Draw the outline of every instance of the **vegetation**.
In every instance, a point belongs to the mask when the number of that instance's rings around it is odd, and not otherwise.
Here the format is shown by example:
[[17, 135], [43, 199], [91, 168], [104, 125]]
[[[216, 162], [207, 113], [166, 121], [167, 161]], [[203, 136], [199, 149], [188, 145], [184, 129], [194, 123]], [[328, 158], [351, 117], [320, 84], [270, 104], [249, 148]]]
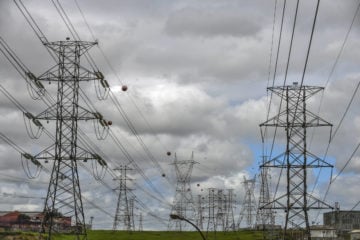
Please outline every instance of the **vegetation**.
[[[120, 231], [102, 230], [93, 230], [88, 232], [88, 240], [169, 240], [167, 239], [176, 240], [203, 240], [198, 232], [177, 232], [155, 231], [133, 232]], [[216, 232], [216, 238], [214, 233], [209, 233], [206, 240], [258, 240], [262, 239], [262, 233], [253, 231], [241, 231], [239, 232]], [[0, 240], [37, 240], [39, 236], [37, 233], [4, 233], [0, 233]], [[75, 239], [73, 235], [60, 234], [54, 236], [54, 240], [73, 240]]]

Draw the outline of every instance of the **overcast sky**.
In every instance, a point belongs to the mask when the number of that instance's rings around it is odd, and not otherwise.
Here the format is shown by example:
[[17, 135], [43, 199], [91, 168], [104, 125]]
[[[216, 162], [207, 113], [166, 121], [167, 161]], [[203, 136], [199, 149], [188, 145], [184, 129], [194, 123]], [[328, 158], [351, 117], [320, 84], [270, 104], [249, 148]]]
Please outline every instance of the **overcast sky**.
[[[193, 0], [109, 0], [105, 1], [77, 0], [94, 35], [89, 30], [73, 0], [64, 0], [62, 4], [82, 40], [98, 41], [100, 48], [95, 46], [90, 52], [97, 65], [104, 74], [117, 98], [145, 144], [160, 164], [169, 180], [170, 184], [147, 156], [110, 99], [103, 101], [97, 99], [93, 83], [82, 84], [82, 88], [105, 118], [113, 121], [111, 128], [161, 194], [156, 193], [137, 172], [132, 173], [133, 181], [151, 194], [146, 194], [134, 185], [134, 192], [149, 209], [165, 219], [162, 223], [144, 214], [144, 229], [165, 229], [175, 190], [176, 179], [172, 163], [175, 151], [180, 159], [189, 159], [193, 150], [196, 162], [193, 173], [192, 190], [195, 195], [205, 192], [208, 187], [234, 189], [238, 202], [242, 201], [244, 190], [242, 185], [243, 177], [251, 178], [258, 173], [263, 147], [260, 134], [259, 124], [265, 121], [269, 98], [266, 88], [272, 80], [283, 1], [278, 1], [274, 22], [275, 1], [259, 0], [228, 0], [224, 1], [212, 0], [199, 1]], [[305, 77], [304, 84], [326, 87], [324, 91], [308, 101], [308, 108], [333, 124], [333, 132], [337, 128], [354, 91], [360, 80], [359, 62], [360, 58], [360, 17], [356, 18], [343, 50], [334, 69], [332, 70], [358, 5], [358, 1], [327, 0], [321, 2]], [[1, 160], [0, 165], [0, 210], [42, 211], [49, 175], [44, 171], [35, 180], [27, 180], [22, 168], [20, 155], [5, 142], [0, 141]], [[0, 36], [7, 42], [29, 69], [37, 76], [49, 69], [54, 63], [12, 0], [0, 1]], [[330, 145], [327, 160], [335, 166], [333, 176], [337, 174], [349, 158], [360, 140], [360, 125], [359, 94], [356, 94], [347, 114]], [[49, 145], [50, 140], [44, 133], [39, 140], [28, 139], [22, 113], [4, 95], [0, 93], [0, 131], [29, 153], [36, 154]], [[300, 5], [288, 75], [287, 84], [301, 81], [316, 3], [312, 1], [301, 1]], [[359, 201], [358, 190], [360, 167], [360, 153], [355, 153], [351, 161], [332, 185], [326, 199], [329, 204], [339, 201], [342, 209], [349, 209]], [[70, 34], [51, 1], [22, 0], [49, 41], [65, 40]], [[26, 83], [5, 58], [0, 54], [0, 68], [1, 84], [29, 111], [36, 114], [47, 108], [43, 102], [32, 100], [27, 91]], [[117, 195], [94, 179], [89, 172], [80, 167], [82, 189], [84, 196], [113, 215], [116, 208]], [[283, 84], [296, 1], [287, 1], [275, 86]], [[127, 163], [126, 158], [109, 137], [103, 141], [96, 140], [92, 123], [82, 123], [81, 128], [103, 151], [111, 168]], [[311, 152], [323, 158], [329, 141], [330, 129], [309, 131], [308, 145]], [[113, 219], [84, 201], [87, 222], [94, 215], [94, 228], [111, 228]], [[329, 183], [330, 171], [323, 170], [314, 194], [322, 198]], [[281, 128], [274, 148], [276, 153], [281, 153], [285, 146]], [[114, 189], [117, 185], [107, 173], [103, 180]], [[276, 114], [279, 101], [274, 97], [270, 115]], [[272, 136], [270, 131], [265, 143], [265, 150], [270, 148]], [[311, 172], [309, 185], [313, 185], [317, 172]], [[111, 70], [99, 49], [103, 51], [115, 71]], [[50, 92], [54, 91], [55, 84], [43, 83]], [[53, 124], [44, 122], [49, 131], [53, 131]], [[123, 84], [128, 86], [128, 92], [120, 91]], [[278, 178], [274, 175], [272, 179], [274, 188]], [[149, 195], [158, 195], [162, 202]], [[86, 168], [91, 169], [91, 164], [87, 162]], [[239, 206], [235, 211], [238, 218]]]

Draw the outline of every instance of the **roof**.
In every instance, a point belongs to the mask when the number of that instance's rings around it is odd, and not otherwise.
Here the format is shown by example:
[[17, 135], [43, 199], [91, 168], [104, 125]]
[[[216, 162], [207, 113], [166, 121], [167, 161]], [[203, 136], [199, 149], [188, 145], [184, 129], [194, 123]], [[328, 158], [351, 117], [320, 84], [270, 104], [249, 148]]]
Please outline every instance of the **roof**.
[[309, 227], [311, 228], [309, 229], [314, 230], [336, 230], [334, 227], [326, 225], [313, 225]]
[[337, 212], [340, 213], [360, 213], [360, 211], [356, 211], [346, 210], [337, 210], [339, 211], [334, 211], [323, 213], [326, 214], [332, 214]]

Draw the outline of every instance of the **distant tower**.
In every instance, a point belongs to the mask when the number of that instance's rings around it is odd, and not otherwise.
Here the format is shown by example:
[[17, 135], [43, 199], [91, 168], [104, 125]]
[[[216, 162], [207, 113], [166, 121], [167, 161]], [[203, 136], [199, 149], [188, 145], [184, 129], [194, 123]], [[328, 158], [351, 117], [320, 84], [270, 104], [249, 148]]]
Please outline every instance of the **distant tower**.
[[238, 228], [240, 228], [240, 226], [244, 217], [245, 217], [246, 221], [246, 226], [247, 228], [251, 228], [253, 227], [256, 213], [256, 203], [254, 194], [255, 184], [255, 177], [252, 179], [246, 179], [244, 176], [244, 182], [243, 182], [245, 190], [245, 196], [242, 205], [238, 222]]
[[225, 205], [225, 231], [235, 231], [235, 227], [234, 212], [234, 202], [235, 204], [234, 198], [235, 200], [234, 196], [233, 189], [228, 189], [226, 195], [224, 195], [226, 200]]
[[316, 198], [308, 192], [308, 168], [334, 167], [333, 166], [309, 152], [307, 146], [307, 134], [308, 128], [331, 126], [333, 125], [308, 110], [307, 109], [306, 102], [310, 97], [323, 90], [323, 87], [309, 86], [305, 86], [295, 83], [292, 85], [267, 88], [283, 100], [285, 105], [279, 114], [261, 124], [260, 127], [271, 127], [282, 128], [285, 130], [286, 144], [286, 148], [285, 152], [264, 163], [262, 167], [284, 168], [286, 172], [286, 181], [287, 185], [285, 194], [280, 196], [275, 196], [274, 200], [263, 207], [264, 208], [285, 210], [285, 215], [284, 238], [288, 237], [288, 233], [289, 228], [296, 229], [296, 232], [304, 231], [306, 239], [310, 240], [309, 210], [314, 209], [329, 209], [333, 207]]
[[120, 191], [119, 192], [117, 205], [113, 226], [113, 230], [117, 230], [120, 224], [123, 224], [122, 229], [125, 230], [130, 231], [134, 230], [133, 217], [133, 212], [131, 208], [131, 202], [128, 196], [128, 192], [132, 190], [128, 188], [128, 186], [127, 182], [130, 180], [127, 176], [127, 172], [131, 170], [133, 170], [126, 166], [121, 166], [118, 168], [113, 169], [120, 172], [120, 176], [119, 176], [113, 180], [119, 180], [119, 187], [116, 189]]
[[[256, 217], [256, 228], [259, 229], [265, 230], [265, 229], [270, 227], [270, 228], [274, 227], [275, 223], [275, 214], [273, 210], [268, 208], [263, 208], [261, 207], [265, 206], [271, 202], [270, 195], [270, 185], [269, 181], [271, 177], [269, 173], [269, 168], [263, 167], [259, 176], [260, 180], [260, 192]], [[266, 163], [266, 158], [264, 155], [262, 163]]]
[[[193, 219], [195, 214], [194, 204], [190, 184], [193, 167], [196, 162], [194, 160], [194, 154], [192, 153], [190, 160], [178, 160], [175, 153], [175, 158], [173, 164], [175, 168], [177, 180], [176, 191], [174, 201], [171, 212], [187, 219]], [[168, 228], [170, 230], [182, 231], [185, 226], [187, 226], [185, 222], [178, 219], [174, 219], [170, 218]]]
[[129, 203], [129, 210], [130, 222], [131, 230], [135, 231], [136, 228], [135, 223], [134, 214], [135, 200], [135, 196], [134, 196], [130, 198]]
[[208, 191], [207, 201], [208, 214], [207, 216], [208, 220], [207, 227], [207, 231], [206, 235], [207, 237], [209, 232], [214, 232], [216, 235], [216, 222], [215, 215], [216, 205], [217, 195], [216, 190], [218, 189], [213, 188], [209, 188]]
[[89, 229], [92, 229], [92, 226], [94, 217], [92, 215], [90, 218], [89, 225]]
[[203, 212], [204, 206], [204, 200], [203, 202], [204, 197], [202, 195], [198, 195], [197, 207], [197, 211], [196, 224], [199, 228], [200, 229], [202, 230], [203, 228], [203, 222], [204, 216]]
[[139, 220], [139, 225], [138, 229], [140, 232], [143, 231], [143, 216], [141, 212], [140, 211]]
[[218, 189], [216, 198], [217, 202], [216, 221], [216, 229], [220, 229], [218, 230], [223, 231], [225, 230], [225, 223], [226, 205], [226, 197], [224, 194], [222, 189]]

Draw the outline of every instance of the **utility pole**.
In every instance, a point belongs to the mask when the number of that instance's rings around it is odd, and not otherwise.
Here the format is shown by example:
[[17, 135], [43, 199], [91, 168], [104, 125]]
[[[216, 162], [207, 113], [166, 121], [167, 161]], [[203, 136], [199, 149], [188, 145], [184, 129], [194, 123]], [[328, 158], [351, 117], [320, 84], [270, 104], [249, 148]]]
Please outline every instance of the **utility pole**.
[[245, 196], [242, 205], [238, 222], [238, 229], [239, 229], [243, 219], [245, 216], [246, 222], [246, 227], [251, 228], [253, 228], [254, 220], [254, 218], [256, 214], [256, 203], [254, 194], [255, 184], [255, 177], [252, 179], [246, 179], [244, 176], [244, 182], [243, 182], [245, 190]]
[[284, 239], [287, 235], [290, 227], [299, 231], [304, 231], [305, 238], [311, 240], [310, 231], [309, 216], [308, 211], [314, 209], [333, 209], [331, 206], [311, 195], [308, 191], [308, 169], [313, 168], [334, 167], [308, 151], [307, 144], [307, 129], [317, 127], [331, 127], [332, 125], [307, 109], [306, 102], [310, 97], [323, 90], [323, 87], [309, 86], [299, 86], [296, 82], [292, 85], [267, 88], [282, 99], [280, 100], [285, 102], [285, 109], [280, 109], [279, 114], [272, 118], [261, 124], [260, 127], [269, 127], [284, 128], [286, 136], [286, 148], [285, 152], [265, 162], [261, 167], [266, 168], [278, 168], [285, 169], [286, 173], [286, 193], [278, 197], [275, 196], [274, 200], [261, 207], [273, 210], [277, 209], [285, 211]]
[[87, 239], [85, 220], [78, 173], [78, 161], [84, 161], [85, 162], [92, 159], [96, 160], [101, 166], [106, 167], [106, 163], [99, 155], [90, 152], [78, 144], [78, 125], [80, 121], [95, 120], [99, 120], [104, 128], [108, 128], [108, 123], [103, 119], [101, 114], [91, 112], [79, 104], [79, 98], [80, 82], [87, 82], [93, 80], [98, 81], [99, 72], [91, 72], [87, 70], [80, 65], [81, 56], [87, 52], [97, 42], [71, 41], [68, 37], [66, 41], [47, 42], [43, 44], [52, 52], [57, 56], [57, 64], [38, 77], [36, 77], [31, 73], [26, 73], [29, 78], [37, 82], [42, 81], [51, 83], [54, 82], [57, 86], [57, 95], [56, 102], [41, 113], [33, 118], [37, 120], [55, 121], [55, 135], [54, 144], [48, 147], [44, 150], [33, 157], [38, 160], [43, 160], [46, 162], [53, 161], [53, 165], [43, 212], [44, 216], [42, 222], [42, 232], [48, 232], [48, 239], [51, 239], [53, 232], [63, 231], [62, 226], [57, 223], [56, 218], [63, 217], [71, 217], [73, 232], [77, 239]]
[[128, 196], [129, 191], [131, 191], [131, 190], [128, 186], [127, 182], [130, 180], [127, 175], [128, 171], [131, 171], [132, 169], [125, 165], [125, 166], [121, 165], [120, 167], [113, 169], [118, 172], [119, 170], [120, 174], [117, 178], [113, 179], [119, 181], [119, 187], [116, 189], [120, 191], [119, 192], [117, 205], [113, 226], [113, 230], [117, 230], [120, 224], [122, 223], [123, 224], [122, 229], [124, 230], [131, 231], [135, 230], [134, 225], [133, 206], [133, 199], [131, 202], [131, 200]]
[[[194, 161], [194, 154], [192, 153], [190, 160], [178, 160], [175, 152], [175, 158], [173, 164], [175, 168], [176, 176], [177, 180], [176, 191], [174, 201], [171, 212], [183, 218], [188, 219], [193, 219], [195, 214], [195, 209], [191, 189], [190, 184], [193, 167], [197, 162]], [[180, 219], [176, 218], [170, 218], [168, 228], [170, 230], [182, 231], [185, 223]]]

